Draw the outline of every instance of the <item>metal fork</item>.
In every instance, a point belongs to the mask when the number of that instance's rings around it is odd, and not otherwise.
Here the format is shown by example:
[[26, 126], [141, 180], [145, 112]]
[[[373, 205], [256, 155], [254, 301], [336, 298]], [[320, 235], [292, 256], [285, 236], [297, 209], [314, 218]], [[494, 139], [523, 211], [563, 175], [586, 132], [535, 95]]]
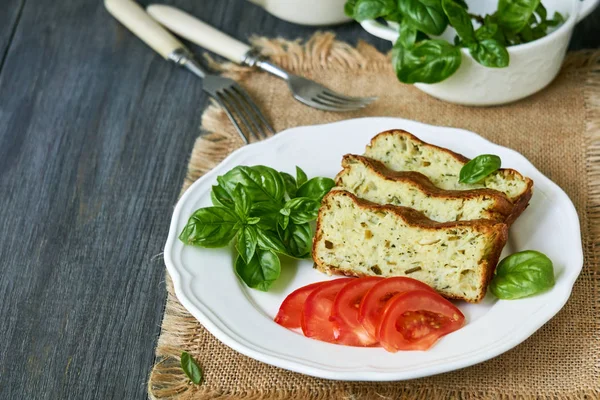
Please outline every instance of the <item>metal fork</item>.
[[203, 90], [213, 98], [224, 110], [241, 138], [246, 144], [250, 142], [250, 136], [244, 132], [249, 132], [253, 137], [259, 140], [268, 137], [267, 131], [274, 135], [274, 130], [243, 88], [232, 79], [210, 74], [198, 63], [187, 49], [173, 36], [150, 17], [141, 6], [130, 0], [105, 0], [105, 6], [110, 13], [137, 36], [166, 59], [184, 67], [203, 80]]
[[224, 57], [236, 63], [260, 68], [285, 80], [295, 99], [307, 105], [318, 109], [330, 111], [350, 111], [362, 108], [374, 101], [377, 97], [352, 97], [337, 93], [314, 81], [292, 74], [273, 64], [266, 59], [259, 56], [258, 52], [247, 45], [229, 36], [194, 17], [174, 7], [163, 5], [150, 5], [147, 9], [148, 13], [161, 24], [176, 34]]

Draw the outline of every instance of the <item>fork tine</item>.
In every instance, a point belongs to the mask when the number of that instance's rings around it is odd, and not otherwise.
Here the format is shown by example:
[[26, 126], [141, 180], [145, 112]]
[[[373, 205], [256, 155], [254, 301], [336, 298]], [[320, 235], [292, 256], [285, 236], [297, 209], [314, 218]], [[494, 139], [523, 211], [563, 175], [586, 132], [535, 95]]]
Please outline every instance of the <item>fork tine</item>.
[[346, 96], [330, 90], [327, 89], [322, 92], [323, 94], [328, 96], [342, 101], [353, 102], [363, 103], [368, 104], [376, 100], [378, 98], [376, 97], [358, 97]]
[[229, 108], [218, 96], [213, 96], [213, 97], [225, 112], [228, 117], [234, 126], [238, 134], [244, 142], [245, 144], [249, 144], [249, 140], [243, 132], [240, 126], [233, 115]]
[[[254, 114], [258, 116], [259, 119], [262, 123], [271, 133], [271, 134], [275, 134], [275, 130], [273, 128], [266, 119], [260, 110], [244, 89], [237, 84], [233, 85], [233, 89], [238, 92], [254, 112]], [[267, 137], [266, 133], [264, 137]]]
[[248, 120], [245, 114], [241, 109], [237, 102], [229, 92], [225, 90], [220, 90], [222, 91], [218, 92], [224, 102], [230, 106], [233, 110], [233, 111], [242, 122], [244, 126], [256, 139], [261, 140], [261, 139]]
[[363, 108], [368, 104], [362, 104], [342, 103], [334, 101], [320, 95], [315, 96], [311, 100], [323, 105], [327, 106], [341, 110], [349, 111]]
[[236, 103], [240, 110], [246, 118], [246, 122], [248, 120], [253, 128], [253, 132], [257, 139], [261, 140], [268, 137], [264, 130], [261, 126], [260, 123], [252, 112], [250, 107], [242, 96], [232, 86], [223, 90], [229, 97], [232, 101]]

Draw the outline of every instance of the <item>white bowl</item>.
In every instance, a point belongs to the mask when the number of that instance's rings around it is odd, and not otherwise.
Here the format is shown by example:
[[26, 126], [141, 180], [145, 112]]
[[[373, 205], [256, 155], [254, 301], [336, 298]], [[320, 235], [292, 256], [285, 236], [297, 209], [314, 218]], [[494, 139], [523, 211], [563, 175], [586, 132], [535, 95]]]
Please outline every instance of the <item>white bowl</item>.
[[[417, 88], [439, 99], [464, 105], [483, 106], [504, 104], [530, 96], [547, 86], [557, 75], [562, 65], [575, 24], [589, 14], [597, 5], [600, 0], [543, 0], [549, 15], [553, 15], [556, 10], [568, 18], [562, 25], [545, 37], [530, 43], [509, 47], [510, 63], [507, 68], [488, 68], [477, 63], [470, 55], [468, 49], [462, 49], [463, 56], [461, 66], [455, 74], [442, 82], [434, 84], [414, 84]], [[361, 22], [364, 29], [375, 36], [395, 42], [398, 37], [398, 30], [393, 26], [388, 26], [372, 20]], [[497, 6], [497, 0], [467, 0], [470, 12], [483, 15], [493, 13]], [[441, 37], [452, 43], [455, 35], [454, 29], [448, 28]]]

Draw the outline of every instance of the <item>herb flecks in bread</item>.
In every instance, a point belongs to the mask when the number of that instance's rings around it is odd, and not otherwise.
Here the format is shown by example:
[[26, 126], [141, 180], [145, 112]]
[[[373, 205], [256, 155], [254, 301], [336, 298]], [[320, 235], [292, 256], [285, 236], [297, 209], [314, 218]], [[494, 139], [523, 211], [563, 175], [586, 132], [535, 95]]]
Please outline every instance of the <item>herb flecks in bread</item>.
[[438, 223], [429, 219], [419, 212], [410, 208], [376, 204], [360, 199], [346, 191], [333, 189], [323, 200], [317, 223], [317, 230], [313, 245], [313, 257], [318, 269], [329, 274], [357, 276], [408, 276], [426, 283], [448, 298], [477, 302], [483, 298], [502, 249], [507, 241], [507, 224], [485, 220]]
[[442, 222], [463, 220], [486, 219], [504, 222], [512, 211], [513, 205], [503, 194], [494, 190], [484, 189], [449, 191], [438, 188], [425, 176], [419, 172], [409, 171], [392, 171], [380, 162], [366, 157], [355, 155], [345, 155], [342, 161], [343, 170], [336, 176], [336, 185], [366, 200], [381, 204], [388, 204], [413, 208], [424, 213], [427, 217], [435, 221]]

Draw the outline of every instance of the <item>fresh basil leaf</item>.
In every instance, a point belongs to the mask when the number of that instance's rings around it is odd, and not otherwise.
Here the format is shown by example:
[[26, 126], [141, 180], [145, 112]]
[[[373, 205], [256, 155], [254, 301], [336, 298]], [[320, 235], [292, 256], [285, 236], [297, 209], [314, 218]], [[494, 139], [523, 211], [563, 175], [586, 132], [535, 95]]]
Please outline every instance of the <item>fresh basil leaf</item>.
[[241, 219], [244, 220], [248, 217], [251, 207], [249, 196], [244, 186], [237, 184], [233, 192], [234, 210]]
[[403, 22], [412, 25], [413, 27], [430, 35], [441, 35], [448, 25], [448, 21], [441, 4], [441, 0], [398, 0], [398, 8], [403, 16]]
[[361, 22], [365, 20], [375, 19], [380, 17], [384, 17], [396, 11], [396, 4], [395, 0], [358, 0], [353, 7], [353, 17], [356, 21]]
[[269, 167], [259, 165], [250, 167], [244, 166], [239, 166], [234, 168], [221, 177], [221, 184], [231, 194], [237, 184], [243, 185], [252, 201], [257, 202], [264, 201], [279, 202], [283, 199], [285, 192], [285, 185], [282, 177], [277, 171]]
[[185, 244], [203, 247], [213, 248], [226, 246], [233, 238], [241, 226], [240, 219], [233, 210], [222, 207], [207, 207], [196, 210], [189, 219], [187, 224], [179, 236], [179, 239]]
[[320, 202], [325, 194], [326, 194], [335, 186], [335, 182], [331, 178], [321, 177], [314, 177], [306, 182], [298, 188], [297, 194], [296, 192], [297, 197], [307, 197], [314, 200]]
[[422, 83], [437, 83], [444, 80], [456, 72], [461, 65], [462, 57], [460, 49], [443, 40], [436, 39], [434, 40], [428, 40], [416, 43], [414, 47], [410, 49], [404, 48], [398, 40], [394, 46], [392, 53], [392, 58], [397, 77], [402, 82], [410, 84], [421, 82]]
[[294, 198], [296, 195], [297, 189], [297, 185], [296, 180], [293, 176], [289, 174], [284, 172], [280, 172], [284, 182], [285, 188], [289, 198]]
[[499, 25], [506, 31], [517, 33], [521, 31], [527, 24], [540, 3], [540, 0], [499, 0], [496, 15]]
[[477, 62], [487, 67], [496, 68], [506, 68], [509, 64], [510, 58], [506, 47], [494, 39], [485, 39], [473, 44], [469, 45], [470, 53]]
[[246, 225], [254, 225], [259, 223], [261, 219], [258, 217], [249, 217], [246, 221]]
[[468, 5], [465, 0], [455, 0], [456, 3], [466, 10], [468, 10]]
[[553, 17], [551, 20], [547, 20], [547, 25], [551, 27], [555, 27], [565, 22], [565, 18], [561, 13], [557, 12], [555, 12]]
[[190, 354], [184, 351], [181, 355], [181, 360], [180, 364], [182, 369], [189, 379], [195, 384], [200, 384], [202, 380], [203, 374], [201, 369], [193, 358]]
[[485, 155], [480, 155], [471, 160], [461, 168], [459, 176], [459, 183], [474, 184], [479, 182], [492, 173], [498, 170], [501, 166], [501, 158], [495, 155], [483, 154]]
[[555, 281], [552, 261], [545, 255], [536, 251], [529, 250], [512, 254], [501, 261], [496, 268], [495, 274], [490, 284], [490, 290], [497, 297], [501, 299], [516, 299], [530, 296], [549, 289], [554, 286]]
[[495, 23], [487, 21], [477, 29], [475, 33], [476, 40], [481, 41], [488, 39], [492, 39], [497, 37], [498, 31], [498, 25]]
[[308, 179], [306, 174], [300, 167], [296, 166], [296, 178], [297, 186], [298, 188], [302, 186], [303, 184], [307, 182]]
[[214, 185], [216, 186], [212, 186], [211, 194], [211, 198], [213, 205], [218, 206], [222, 206], [228, 208], [233, 208], [234, 204], [233, 200], [231, 196], [224, 188], [219, 185]]
[[344, 6], [344, 12], [346, 15], [347, 16], [351, 18], [354, 18], [354, 10], [357, 0], [347, 0]]
[[[313, 221], [317, 218], [320, 204], [318, 201], [305, 197], [297, 197], [286, 202], [284, 209], [289, 211], [289, 216], [291, 220], [294, 224], [302, 224]], [[283, 228], [285, 229], [285, 225]]]
[[277, 255], [271, 251], [257, 250], [249, 263], [244, 262], [243, 257], [237, 256], [235, 268], [237, 274], [248, 287], [263, 291], [267, 291], [280, 274], [281, 269], [280, 265], [280, 261]]
[[286, 229], [290, 221], [290, 210], [286, 209], [282, 209], [279, 216], [278, 220], [278, 224], [281, 228]]
[[476, 41], [474, 29], [472, 23], [471, 18], [465, 8], [463, 7], [453, 0], [442, 0], [442, 5], [445, 13], [450, 23], [454, 28], [464, 43], [468, 45]]
[[256, 249], [258, 243], [257, 230], [255, 226], [251, 225], [247, 225], [240, 230], [237, 235], [237, 241], [236, 248], [239, 254], [243, 259], [245, 263], [252, 259]]
[[540, 18], [541, 21], [543, 21], [547, 19], [547, 11], [544, 5], [540, 2], [536, 8], [535, 10], [535, 14], [537, 14]]
[[290, 223], [285, 230], [278, 227], [279, 235], [285, 246], [287, 255], [297, 258], [306, 258], [310, 256], [312, 241], [312, 231], [309, 223], [301, 224], [297, 225], [297, 224]]
[[270, 229], [274, 229], [277, 224], [280, 209], [282, 205], [279, 203], [263, 202], [253, 203], [250, 212], [251, 217], [259, 217], [260, 219], [257, 225], [259, 229], [267, 230]]
[[[266, 230], [258, 229], [257, 231], [258, 247], [263, 250], [270, 250], [278, 253], [285, 254], [287, 253], [286, 246], [279, 237], [278, 232], [270, 230]], [[273, 225], [274, 228], [278, 225]]]
[[399, 36], [398, 40], [404, 48], [409, 48], [413, 47], [416, 41], [417, 35], [417, 30], [409, 24], [401, 24], [399, 30]]

